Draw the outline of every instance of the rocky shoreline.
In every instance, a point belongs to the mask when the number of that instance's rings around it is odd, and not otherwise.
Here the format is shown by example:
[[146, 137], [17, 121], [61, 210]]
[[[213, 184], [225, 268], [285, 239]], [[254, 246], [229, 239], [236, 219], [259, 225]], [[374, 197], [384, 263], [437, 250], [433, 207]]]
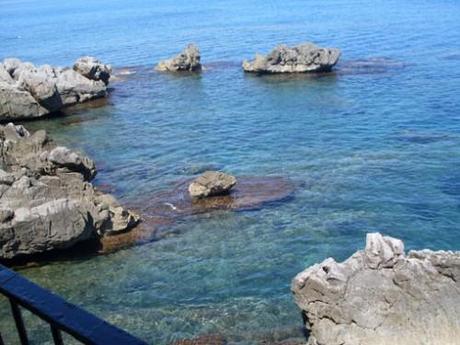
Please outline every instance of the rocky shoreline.
[[376, 233], [367, 234], [365, 249], [357, 252], [342, 263], [337, 263], [334, 259], [330, 258], [305, 270], [297, 275], [292, 282], [292, 290], [297, 304], [302, 311], [306, 327], [309, 331], [308, 345], [354, 345], [358, 344], [377, 345], [418, 345], [422, 343], [429, 344], [457, 344], [460, 332], [460, 252], [422, 250], [405, 253], [403, 241]]
[[35, 119], [57, 113], [65, 107], [71, 105], [85, 102], [89, 100], [105, 97], [108, 93], [107, 88], [112, 70], [110, 65], [105, 65], [95, 58], [86, 56], [79, 58], [71, 68], [61, 68], [48, 65], [36, 66], [28, 62], [23, 62], [18, 59], [12, 58], [5, 59], [0, 65], [0, 122]]
[[[281, 177], [233, 176], [210, 170], [195, 179], [186, 179], [155, 195], [142, 197], [133, 207], [138, 213], [125, 208], [111, 195], [100, 191], [90, 183], [97, 174], [95, 163], [85, 155], [55, 144], [45, 131], [30, 132], [23, 126], [9, 123], [0, 127], [1, 168], [0, 172], [0, 261], [11, 262], [39, 255], [74, 249], [79, 245], [105, 253], [160, 238], [175, 221], [199, 214], [219, 210], [241, 210], [256, 209], [270, 203], [284, 200], [294, 194], [296, 187], [293, 182]], [[460, 252], [431, 251], [427, 250], [405, 252], [402, 241], [375, 233], [367, 236], [366, 247], [340, 264], [330, 258], [301, 272], [294, 278], [291, 288], [309, 334], [308, 345], [400, 344], [419, 345], [421, 336], [428, 344], [454, 344], [460, 333], [460, 303]], [[57, 113], [67, 106], [106, 97], [112, 68], [92, 57], [82, 57], [71, 68], [63, 69], [47, 65], [37, 66], [14, 59], [5, 59], [0, 65], [0, 122], [33, 119]], [[266, 56], [257, 55], [254, 60], [243, 62], [243, 70], [248, 73], [263, 74], [322, 73], [331, 71], [340, 58], [340, 49], [323, 48], [307, 43], [295, 47], [279, 46]], [[195, 45], [189, 45], [177, 56], [159, 63], [155, 69], [164, 72], [198, 72], [202, 70], [200, 51]], [[226, 340], [218, 335], [179, 340], [176, 344], [225, 344]], [[375, 62], [364, 61], [348, 67], [368, 70], [375, 67]]]
[[186, 180], [157, 195], [140, 197], [138, 202], [130, 205], [142, 215], [142, 225], [139, 215], [122, 207], [112, 195], [100, 191], [91, 184], [97, 172], [95, 163], [85, 155], [55, 144], [45, 131], [41, 130], [31, 133], [23, 126], [10, 123], [0, 127], [1, 168], [0, 174], [0, 260], [27, 262], [27, 259], [58, 251], [69, 250], [83, 242], [90, 251], [106, 253], [141, 243], [159, 239], [167, 233], [168, 227], [177, 220], [191, 215], [225, 209], [238, 210], [257, 208], [264, 204], [281, 200], [292, 195], [296, 186], [290, 181], [279, 177], [240, 177], [237, 185], [234, 177], [218, 172], [206, 172], [194, 180]]
[[102, 193], [95, 189], [91, 183], [96, 174], [95, 163], [84, 155], [55, 144], [43, 129], [31, 134], [23, 127], [10, 123], [0, 127], [0, 140], [1, 158], [0, 183], [0, 258], [9, 260], [28, 255], [32, 255], [70, 247], [79, 242], [129, 230], [139, 222], [139, 216], [123, 208], [111, 195]]

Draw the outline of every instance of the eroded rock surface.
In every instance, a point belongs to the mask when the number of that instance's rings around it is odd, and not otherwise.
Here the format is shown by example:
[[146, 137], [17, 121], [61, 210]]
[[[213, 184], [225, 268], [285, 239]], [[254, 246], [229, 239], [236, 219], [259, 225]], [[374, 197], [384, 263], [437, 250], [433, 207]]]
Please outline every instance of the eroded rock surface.
[[213, 196], [224, 195], [228, 194], [232, 188], [236, 185], [237, 181], [235, 177], [218, 171], [206, 171], [198, 177], [189, 185], [188, 189], [191, 197], [196, 198], [204, 198]]
[[242, 66], [244, 71], [262, 74], [290, 73], [327, 72], [331, 70], [337, 63], [341, 54], [340, 50], [335, 48], [321, 48], [312, 43], [305, 43], [291, 48], [285, 45], [281, 45], [273, 49], [269, 54], [265, 56], [257, 54], [253, 60], [249, 61], [244, 61]]
[[43, 130], [31, 134], [23, 127], [10, 123], [0, 127], [0, 150], [1, 154], [0, 175], [0, 258], [11, 259], [23, 255], [37, 254], [56, 249], [68, 248], [76, 243], [90, 238], [127, 230], [136, 224], [139, 219], [137, 215], [126, 210], [111, 196], [97, 191], [90, 182], [96, 174], [94, 162], [84, 155], [54, 144]]
[[74, 64], [73, 69], [85, 77], [91, 80], [99, 81], [99, 80], [103, 81], [105, 85], [109, 85], [108, 84], [112, 71], [111, 66], [104, 64], [94, 57], [89, 56], [85, 56], [78, 59]]
[[166, 60], [160, 61], [156, 67], [156, 70], [160, 71], [169, 72], [175, 72], [186, 71], [193, 72], [200, 71], [202, 66], [200, 61], [201, 57], [199, 49], [195, 44], [189, 44], [183, 51], [176, 56], [170, 59]]
[[106, 96], [107, 92], [107, 86], [110, 76], [111, 70], [110, 66], [100, 63], [97, 59], [90, 57], [84, 57], [77, 60], [73, 69], [53, 67], [48, 65], [38, 66], [12, 58], [5, 59], [0, 65], [0, 121], [6, 121], [20, 119], [31, 119], [41, 117], [59, 111], [65, 106], [77, 103], [81, 103], [89, 100]]
[[357, 252], [341, 264], [330, 258], [305, 270], [296, 276], [292, 283], [292, 290], [297, 304], [305, 314], [306, 327], [310, 330], [309, 345], [414, 345], [427, 344], [434, 345], [457, 344], [460, 334], [460, 252], [434, 251], [429, 250], [411, 251], [406, 255], [402, 241], [376, 233], [367, 234], [365, 250]]

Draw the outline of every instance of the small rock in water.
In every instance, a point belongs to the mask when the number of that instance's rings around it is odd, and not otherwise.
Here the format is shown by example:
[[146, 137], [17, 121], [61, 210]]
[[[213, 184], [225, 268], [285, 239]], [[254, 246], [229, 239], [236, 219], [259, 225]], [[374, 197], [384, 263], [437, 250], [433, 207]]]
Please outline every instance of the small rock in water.
[[175, 72], [184, 71], [195, 72], [201, 70], [201, 65], [200, 61], [201, 57], [199, 49], [195, 44], [189, 44], [181, 53], [171, 59], [160, 61], [156, 67], [156, 70], [161, 71]]
[[226, 174], [222, 172], [212, 171], [207, 171], [201, 175], [190, 184], [188, 189], [191, 197], [196, 198], [204, 198], [208, 197], [228, 194], [232, 188], [236, 185], [237, 181], [235, 177], [231, 175]]
[[291, 48], [284, 45], [281, 45], [272, 50], [267, 56], [257, 54], [254, 60], [248, 61], [243, 61], [243, 71], [263, 74], [286, 73], [329, 72], [338, 61], [341, 54], [340, 50], [335, 48], [321, 48], [312, 43], [305, 43]]

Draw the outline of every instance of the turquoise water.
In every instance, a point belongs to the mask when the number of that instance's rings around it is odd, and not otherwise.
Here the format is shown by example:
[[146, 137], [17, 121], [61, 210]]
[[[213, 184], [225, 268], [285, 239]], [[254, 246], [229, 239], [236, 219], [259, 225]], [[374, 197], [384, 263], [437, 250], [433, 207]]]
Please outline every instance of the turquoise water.
[[[283, 339], [300, 335], [301, 318], [289, 290], [290, 280], [305, 267], [331, 256], [341, 261], [363, 245], [366, 231], [378, 231], [404, 239], [407, 248], [460, 249], [460, 149], [460, 92], [460, 2], [451, 0], [391, 1], [213, 1], [165, 1], [158, 3], [143, 1], [85, 1], [64, 2], [48, 1], [0, 1], [0, 57], [14, 56], [37, 63], [68, 65], [82, 54], [95, 55], [117, 67], [130, 67], [135, 73], [114, 84], [107, 106], [82, 110], [70, 116], [27, 124], [31, 128], [47, 128], [60, 144], [85, 151], [96, 161], [100, 171], [95, 184], [112, 187], [114, 194], [127, 204], [169, 188], [176, 182], [210, 166], [239, 175], [283, 176], [299, 183], [294, 197], [256, 210], [240, 212], [222, 211], [187, 218], [171, 226], [171, 235], [162, 240], [99, 257], [54, 263], [21, 271], [26, 276], [153, 344], [169, 344], [172, 340], [208, 333], [223, 333], [231, 343], [256, 344], [266, 339]], [[278, 43], [298, 43], [309, 40], [344, 50], [336, 73], [318, 79], [304, 76], [289, 78], [247, 76], [242, 73], [239, 62], [257, 52], [267, 52]], [[192, 41], [200, 45], [205, 70], [200, 76], [179, 76], [156, 73], [152, 68], [158, 59], [170, 56]], [[0, 330], [11, 343], [9, 310], [1, 309]], [[45, 342], [47, 334], [30, 319], [37, 344]]]

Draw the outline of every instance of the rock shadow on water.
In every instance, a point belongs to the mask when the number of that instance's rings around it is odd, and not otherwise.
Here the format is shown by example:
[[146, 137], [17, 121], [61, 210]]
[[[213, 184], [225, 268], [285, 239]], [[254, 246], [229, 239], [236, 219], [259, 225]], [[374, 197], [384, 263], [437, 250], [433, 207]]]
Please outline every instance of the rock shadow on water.
[[441, 59], [451, 61], [459, 61], [460, 59], [460, 52], [454, 52], [456, 53], [452, 53], [441, 56]]
[[314, 81], [320, 81], [324, 80], [333, 81], [342, 76], [355, 75], [376, 75], [388, 73], [399, 70], [409, 65], [406, 63], [386, 57], [370, 57], [370, 58], [351, 60], [345, 60], [337, 64], [333, 70], [326, 72], [293, 73], [273, 74], [245, 74], [245, 78], [256, 79], [268, 83], [275, 83], [297, 81], [305, 80]]
[[408, 64], [401, 61], [386, 57], [370, 57], [368, 58], [361, 59], [342, 61], [337, 67], [335, 71], [336, 75], [343, 75], [380, 74], [390, 72], [394, 70], [399, 70], [408, 66]]
[[406, 130], [396, 135], [396, 139], [403, 142], [418, 144], [428, 144], [437, 142], [450, 139], [449, 135], [444, 133], [428, 132], [419, 131], [413, 130]]

